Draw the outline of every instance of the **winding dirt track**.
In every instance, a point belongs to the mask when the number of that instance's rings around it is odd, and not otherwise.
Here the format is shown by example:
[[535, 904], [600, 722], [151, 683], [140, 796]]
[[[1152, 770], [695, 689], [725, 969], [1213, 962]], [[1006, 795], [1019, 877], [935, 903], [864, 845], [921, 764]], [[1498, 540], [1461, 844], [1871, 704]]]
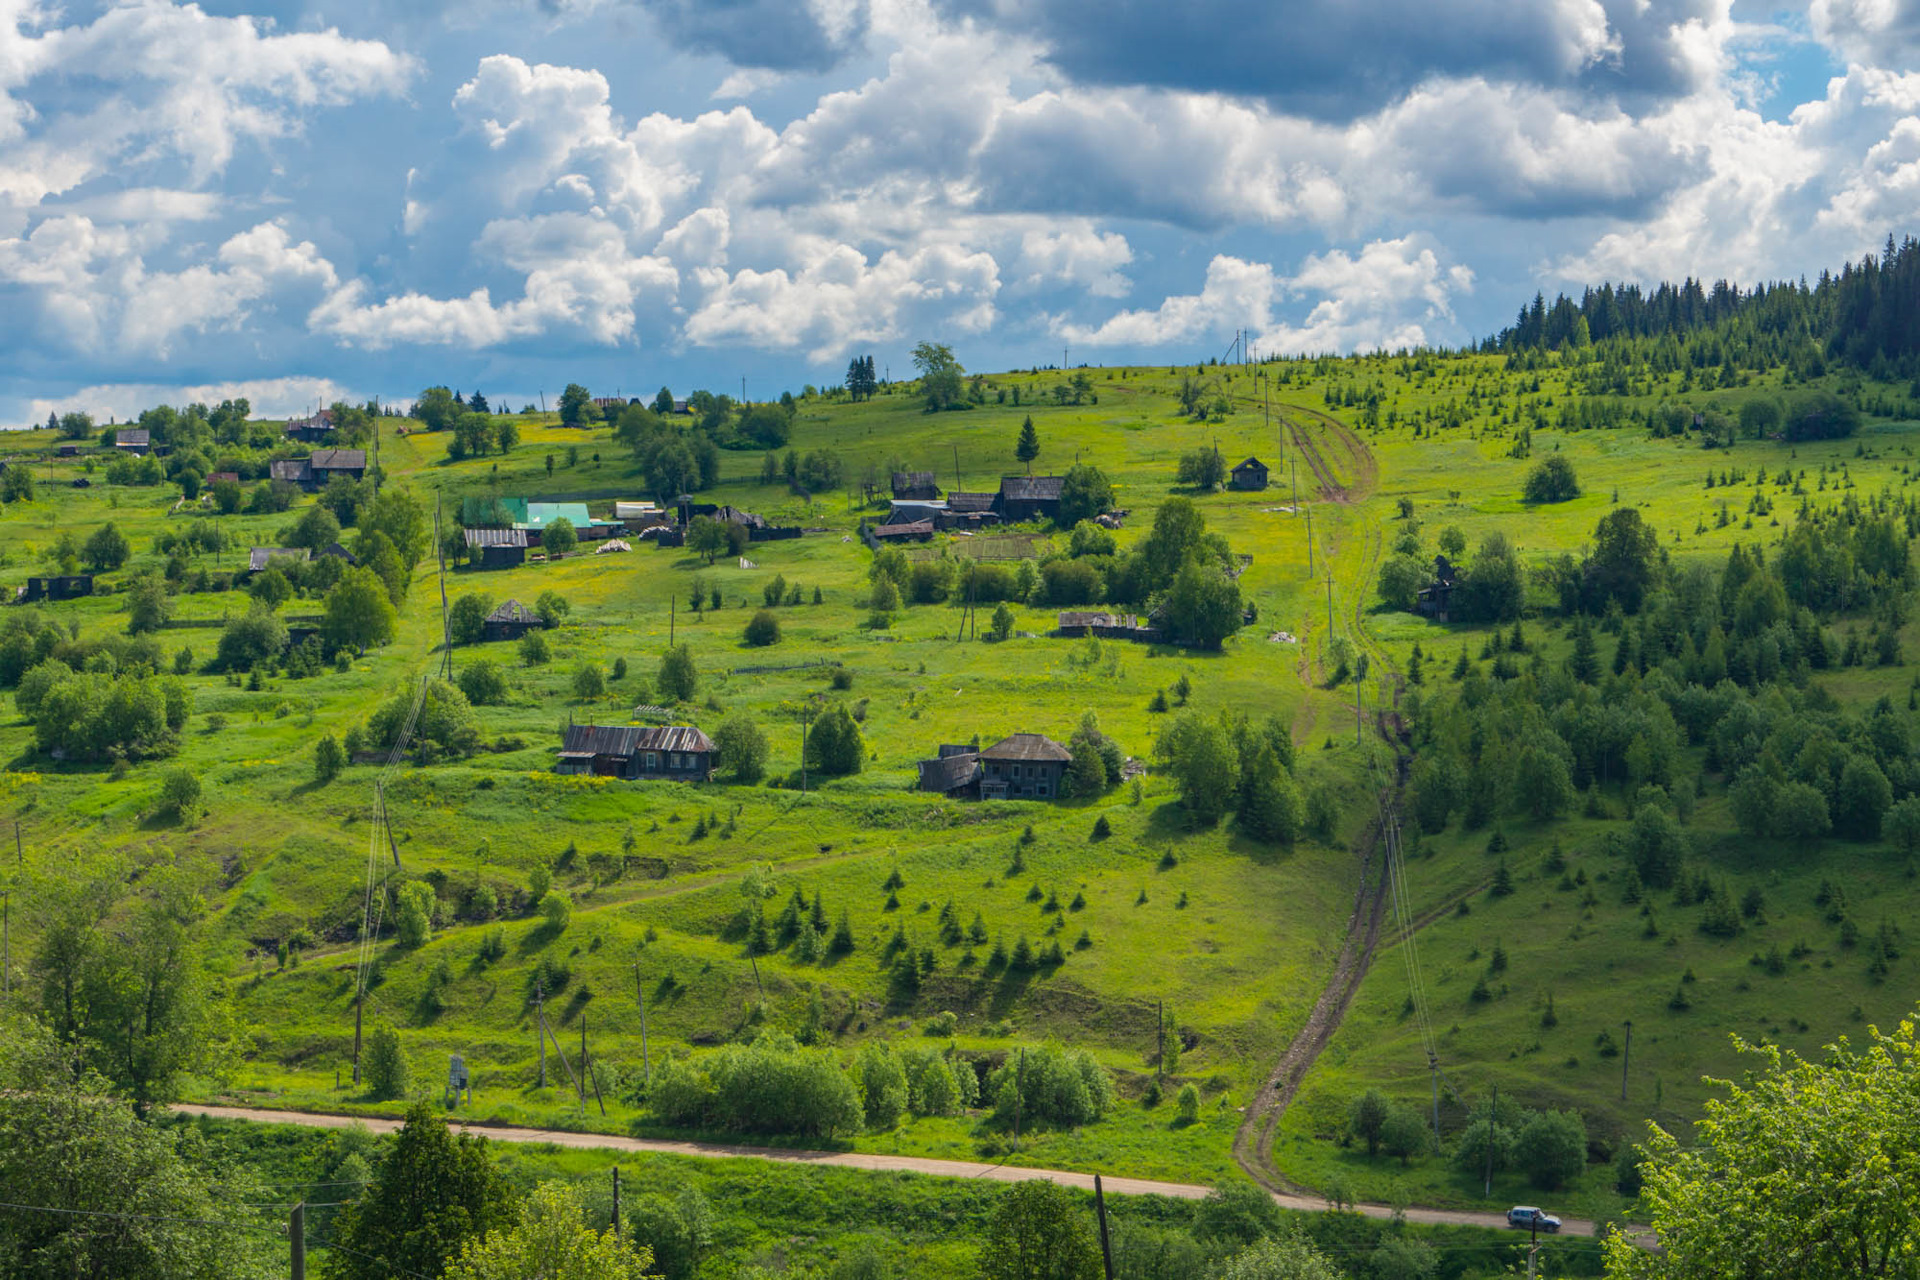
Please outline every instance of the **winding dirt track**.
[[[1079, 1172], [869, 1153], [792, 1150], [739, 1145], [635, 1138], [627, 1136], [464, 1123], [453, 1120], [455, 1129], [503, 1142], [706, 1158], [746, 1158], [781, 1163], [882, 1172], [900, 1172], [1011, 1183], [1040, 1180], [1087, 1191], [1093, 1190], [1093, 1175]], [[229, 1120], [337, 1129], [358, 1123], [383, 1134], [400, 1128], [397, 1120], [252, 1108], [177, 1104], [171, 1109], [182, 1114]], [[1110, 1194], [1135, 1195], [1153, 1194], [1191, 1200], [1205, 1198], [1211, 1187], [1103, 1175], [1103, 1190]], [[1503, 1228], [1501, 1214], [1409, 1208], [1403, 1214], [1409, 1222]], [[1327, 1211], [1328, 1205], [1321, 1199], [1278, 1193], [1274, 1198], [1284, 1208], [1303, 1211]], [[1392, 1218], [1390, 1206], [1361, 1204], [1353, 1209], [1369, 1217]], [[1570, 1234], [1592, 1234], [1593, 1223], [1568, 1218], [1563, 1229]]]

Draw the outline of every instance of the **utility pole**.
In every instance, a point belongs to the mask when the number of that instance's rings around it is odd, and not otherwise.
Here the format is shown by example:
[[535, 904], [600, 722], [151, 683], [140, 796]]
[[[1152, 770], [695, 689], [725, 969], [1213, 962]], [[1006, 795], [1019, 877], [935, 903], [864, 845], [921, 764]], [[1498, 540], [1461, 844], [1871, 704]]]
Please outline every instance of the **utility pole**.
[[546, 1088], [546, 1036], [543, 1009], [543, 984], [536, 984], [536, 1023], [539, 1040], [539, 1062], [537, 1087], [542, 1089]]
[[1493, 1152], [1494, 1132], [1497, 1121], [1497, 1108], [1498, 1100], [1497, 1085], [1494, 1085], [1492, 1097], [1492, 1109], [1487, 1131], [1485, 1185], [1485, 1195], [1491, 1199], [1491, 1184], [1493, 1169]]
[[16, 865], [23, 865], [24, 857], [20, 823], [17, 818], [15, 822], [16, 848]]
[[1356, 745], [1364, 748], [1364, 713], [1362, 699], [1363, 678], [1357, 675], [1354, 682], [1356, 701]]
[[1314, 577], [1314, 555], [1313, 550], [1314, 544], [1311, 507], [1306, 508], [1307, 530], [1307, 547], [1309, 578]]
[[1325, 582], [1327, 589], [1329, 642], [1330, 644], [1334, 634], [1333, 591], [1333, 578], [1329, 567]]
[[612, 1209], [611, 1214], [611, 1228], [617, 1240], [621, 1239], [621, 1189], [619, 1166], [613, 1166], [611, 1172]]
[[358, 979], [355, 1002], [355, 1021], [352, 1082], [356, 1087], [361, 1081], [360, 1068], [364, 999], [364, 976]]
[[10, 893], [0, 895], [0, 996], [10, 996]]
[[1156, 1081], [1164, 1078], [1164, 1033], [1165, 1029], [1164, 1008], [1164, 1000], [1156, 1001], [1156, 1019], [1157, 1039], [1156, 1062]]
[[1435, 1153], [1439, 1154], [1441, 1147], [1438, 1110], [1438, 1080], [1437, 1059], [1430, 1052], [1429, 1057], [1432, 1092], [1432, 1112], [1435, 1147]]
[[643, 1082], [650, 1086], [650, 1053], [648, 1047], [648, 1033], [644, 997], [639, 963], [636, 959], [634, 967], [636, 979], [636, 990], [640, 1013], [643, 1053]]
[[799, 712], [801, 723], [802, 735], [801, 772], [803, 796], [807, 791], [807, 733], [808, 723], [804, 704]]
[[1625, 1049], [1623, 1055], [1623, 1064], [1621, 1094], [1622, 1103], [1627, 1102], [1628, 1074], [1630, 1064], [1632, 1023], [1630, 1019], [1625, 1022]]
[[1113, 1280], [1114, 1274], [1107, 1216], [1104, 1198], [1101, 1175], [1096, 1173], [1094, 1177], [1095, 1203], [1098, 1221], [1105, 1280]]
[[671, 649], [674, 645], [675, 629], [677, 617], [677, 595], [670, 595], [670, 629], [669, 648]]
[[953, 447], [956, 470], [956, 489], [964, 488], [960, 464], [960, 461], [956, 443]]
[[1528, 1280], [1534, 1280], [1537, 1275], [1538, 1237], [1538, 1213], [1536, 1212], [1531, 1222], [1530, 1239], [1528, 1258]]
[[306, 1207], [304, 1202], [294, 1205], [289, 1218], [290, 1272], [292, 1280], [306, 1280], [305, 1233], [304, 1213]]

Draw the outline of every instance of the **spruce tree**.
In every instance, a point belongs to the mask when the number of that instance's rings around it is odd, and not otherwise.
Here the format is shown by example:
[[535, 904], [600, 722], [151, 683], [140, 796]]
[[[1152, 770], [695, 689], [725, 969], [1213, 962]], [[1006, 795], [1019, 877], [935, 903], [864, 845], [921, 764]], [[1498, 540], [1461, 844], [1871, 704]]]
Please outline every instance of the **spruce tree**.
[[1031, 464], [1040, 455], [1040, 445], [1032, 418], [1029, 414], [1025, 419], [1021, 428], [1016, 448], [1016, 458], [1026, 466], [1029, 476], [1032, 470]]

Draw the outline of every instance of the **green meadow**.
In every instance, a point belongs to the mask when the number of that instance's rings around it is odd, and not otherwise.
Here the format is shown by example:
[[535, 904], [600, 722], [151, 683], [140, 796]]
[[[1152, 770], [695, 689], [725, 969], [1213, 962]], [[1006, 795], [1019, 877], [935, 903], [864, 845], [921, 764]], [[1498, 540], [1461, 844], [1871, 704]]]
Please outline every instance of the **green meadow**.
[[[1013, 446], [1029, 414], [1042, 442], [1036, 475], [1090, 461], [1113, 481], [1129, 545], [1171, 495], [1188, 495], [1247, 564], [1239, 585], [1258, 617], [1216, 652], [1051, 638], [1055, 610], [1019, 605], [1011, 639], [965, 638], [955, 603], [907, 606], [887, 628], [870, 626], [860, 497], [760, 484], [760, 452], [723, 452], [720, 484], [701, 495], [810, 532], [715, 560], [635, 540], [633, 552], [445, 574], [447, 597], [567, 598], [548, 664], [525, 666], [513, 644], [455, 647], [454, 671], [484, 655], [507, 669], [509, 698], [476, 710], [488, 750], [425, 767], [354, 764], [330, 784], [315, 781], [314, 742], [349, 731], [442, 665], [439, 577], [431, 555], [416, 568], [395, 639], [336, 670], [250, 682], [204, 669], [242, 593], [178, 593], [163, 648], [186, 649], [193, 709], [174, 760], [77, 766], [38, 753], [26, 718], [0, 723], [0, 799], [19, 819], [20, 854], [5, 867], [14, 973], [25, 977], [50, 904], [71, 884], [178, 870], [205, 900], [204, 930], [245, 1040], [229, 1079], [190, 1081], [188, 1097], [284, 1108], [401, 1113], [350, 1085], [359, 930], [369, 907], [382, 922], [365, 1019], [397, 1029], [419, 1092], [438, 1097], [451, 1053], [471, 1066], [477, 1117], [561, 1128], [664, 1134], [644, 1105], [641, 1000], [651, 1062], [817, 1021], [840, 1056], [882, 1037], [988, 1060], [1050, 1038], [1089, 1050], [1115, 1075], [1120, 1104], [1097, 1124], [1008, 1135], [976, 1114], [904, 1121], [851, 1147], [1209, 1183], [1236, 1177], [1233, 1134], [1332, 974], [1384, 804], [1398, 803], [1391, 710], [1418, 647], [1429, 685], [1508, 628], [1433, 622], [1380, 606], [1373, 586], [1394, 541], [1411, 530], [1429, 558], [1443, 529], [1507, 536], [1530, 569], [1581, 550], [1610, 510], [1636, 508], [1671, 564], [1721, 566], [1735, 543], [1772, 549], [1801, 509], [1903, 492], [1915, 481], [1914, 421], [1870, 416], [1854, 439], [1702, 449], [1698, 436], [1534, 425], [1520, 452], [1522, 415], [1579, 401], [1570, 368], [1511, 371], [1500, 356], [1279, 361], [1264, 366], [1090, 370], [1095, 403], [1054, 403], [1058, 372], [992, 374], [981, 405], [931, 416], [903, 384], [860, 404], [814, 394], [797, 401], [791, 447], [837, 451], [852, 485], [903, 464], [975, 490], [1022, 471]], [[1606, 848], [1634, 803], [1617, 785], [1566, 817], [1406, 835], [1403, 872], [1418, 955], [1389, 927], [1353, 1002], [1277, 1128], [1274, 1163], [1290, 1182], [1393, 1203], [1502, 1206], [1541, 1195], [1506, 1173], [1492, 1191], [1436, 1156], [1371, 1158], [1345, 1134], [1349, 1103], [1368, 1087], [1439, 1112], [1449, 1136], [1496, 1087], [1503, 1105], [1581, 1110], [1594, 1162], [1554, 1206], [1595, 1216], [1625, 1213], [1608, 1157], [1654, 1122], [1682, 1126], [1737, 1063], [1732, 1034], [1810, 1052], [1912, 1008], [1911, 960], [1875, 976], [1813, 899], [1822, 880], [1843, 881], [1864, 927], [1912, 918], [1920, 894], [1911, 860], [1882, 842], [1756, 840], [1739, 834], [1701, 748], [1686, 748], [1699, 793], [1685, 821], [1695, 860], [1765, 908], [1732, 939], [1701, 934], [1696, 911], [1651, 891], [1658, 931], [1623, 893], [1623, 863]], [[1064, 742], [1089, 711], [1130, 756], [1152, 765], [1158, 733], [1184, 710], [1278, 715], [1293, 726], [1297, 781], [1339, 798], [1334, 832], [1277, 847], [1189, 822], [1172, 781], [1155, 769], [1095, 800], [961, 804], [916, 793], [914, 764], [944, 744], [1035, 731]], [[0, 511], [0, 576], [19, 584], [60, 540], [113, 522], [134, 548], [104, 595], [42, 608], [84, 636], [125, 630], [125, 582], [165, 565], [154, 538], [215, 520], [235, 546], [268, 545], [298, 513], [223, 516], [179, 500], [177, 488], [111, 485], [38, 431], [11, 442], [39, 492]], [[512, 452], [447, 462], [445, 435], [381, 419], [381, 467], [450, 523], [469, 494], [586, 501], [597, 515], [645, 492], [637, 464], [604, 426], [583, 431], [528, 417]], [[770, 740], [767, 785], [620, 782], [552, 772], [567, 723], [635, 724], [670, 638], [692, 648], [701, 687], [679, 718], [710, 730], [728, 713], [750, 713]], [[747, 953], [741, 885], [755, 867], [771, 870], [774, 910], [797, 889], [850, 921], [855, 949], [825, 960]], [[823, 695], [855, 710], [867, 755], [858, 775], [800, 780], [800, 707]], [[1193, 493], [1174, 478], [1180, 455], [1208, 445], [1275, 466], [1267, 491]], [[1813, 677], [1841, 706], [1908, 705], [1914, 672], [1898, 663], [1828, 669]], [[1779, 386], [1774, 373], [1722, 391], [1653, 375], [1619, 399], [1632, 408], [1679, 403], [1726, 412]], [[548, 1020], [570, 1059], [586, 1034], [602, 1089], [581, 1103], [553, 1053], [537, 1087], [536, 971]], [[425, 946], [403, 948], [391, 928], [400, 883], [430, 882], [442, 913]], [[803, 588], [772, 647], [748, 647], [741, 634], [775, 575]], [[1545, 662], [1565, 662], [1572, 632], [1535, 579], [1523, 628]], [[1584, 494], [1549, 506], [1520, 501], [1527, 470], [1553, 452], [1571, 460]], [[1023, 940], [1061, 945], [1065, 963], [1030, 973], [988, 973], [987, 952]], [[161, 817], [161, 776], [178, 765], [202, 781], [199, 813]], [[934, 959], [916, 992], [889, 984], [889, 944], [898, 934]], [[563, 931], [534, 915], [529, 882], [544, 867], [575, 906]], [[1215, 383], [1227, 411], [1203, 422], [1181, 414], [1174, 391], [1185, 375]], [[1155, 1083], [1161, 1008], [1184, 1042], [1171, 1083]], [[1432, 1071], [1408, 999], [1417, 972], [1439, 1045]], [[1359, 687], [1330, 681], [1342, 640], [1373, 660]], [[990, 940], [942, 945], [936, 921], [946, 904]], [[573, 693], [579, 666], [628, 669], [591, 701]], [[1203, 1099], [1196, 1124], [1175, 1120], [1173, 1090], [1191, 1081]], [[1497, 944], [1506, 960], [1484, 1001], [1469, 997]], [[498, 915], [478, 921], [461, 905], [490, 886]], [[1151, 711], [1156, 696], [1186, 679], [1187, 706]], [[231, 571], [245, 554], [230, 550], [195, 564]], [[1516, 891], [1489, 893], [1502, 858]], [[394, 845], [374, 820], [378, 780]], [[690, 608], [695, 578], [720, 607]]]

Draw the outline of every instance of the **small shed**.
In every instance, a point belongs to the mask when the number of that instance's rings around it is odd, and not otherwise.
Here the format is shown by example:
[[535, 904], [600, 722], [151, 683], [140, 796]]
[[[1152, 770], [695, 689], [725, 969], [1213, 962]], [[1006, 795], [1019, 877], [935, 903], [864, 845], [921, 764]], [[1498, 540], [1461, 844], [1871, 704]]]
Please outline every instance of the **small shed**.
[[715, 744], [702, 732], [693, 726], [615, 726], [569, 725], [564, 734], [555, 771], [631, 780], [661, 779], [703, 783], [711, 777]]
[[465, 541], [470, 550], [470, 559], [479, 569], [490, 570], [517, 567], [525, 562], [528, 540], [527, 530], [517, 528], [469, 528], [464, 531]]
[[93, 575], [55, 575], [28, 577], [26, 585], [17, 591], [16, 600], [25, 603], [41, 601], [57, 601], [89, 596], [93, 593]]
[[56, 457], [67, 458], [79, 456], [80, 450], [79, 446], [74, 444], [62, 444], [56, 448]]
[[940, 499], [941, 494], [934, 472], [929, 471], [893, 472], [891, 476], [892, 497], [896, 501], [909, 500], [928, 501]]
[[1269, 480], [1269, 468], [1256, 457], [1249, 457], [1232, 468], [1228, 487], [1234, 490], [1256, 491], [1267, 489]]
[[139, 428], [117, 429], [114, 439], [114, 447], [118, 450], [139, 454], [146, 454], [152, 448], [149, 429]]
[[918, 520], [904, 523], [883, 525], [871, 529], [871, 536], [877, 542], [926, 542], [932, 539], [934, 532], [932, 520]]
[[1161, 639], [1161, 631], [1135, 615], [1096, 611], [1068, 611], [1059, 614], [1056, 635], [1064, 637], [1082, 637], [1089, 636], [1152, 643]]
[[509, 599], [496, 608], [484, 621], [484, 639], [489, 641], [516, 640], [531, 631], [544, 628], [546, 624], [539, 614], [521, 604], [517, 600]]
[[982, 769], [981, 794], [984, 799], [1050, 799], [1058, 796], [1061, 781], [1073, 756], [1066, 747], [1040, 734], [1020, 733], [1011, 735], [978, 753]]
[[335, 426], [334, 415], [330, 409], [322, 409], [309, 417], [287, 420], [282, 431], [287, 437], [306, 443], [324, 443], [329, 437]]

